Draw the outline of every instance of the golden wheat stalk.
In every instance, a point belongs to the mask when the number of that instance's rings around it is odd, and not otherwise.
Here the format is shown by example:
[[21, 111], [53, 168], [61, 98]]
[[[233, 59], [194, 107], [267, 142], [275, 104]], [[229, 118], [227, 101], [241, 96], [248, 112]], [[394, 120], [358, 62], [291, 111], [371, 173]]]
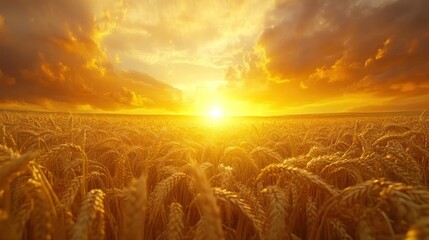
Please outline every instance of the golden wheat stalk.
[[198, 194], [197, 199], [199, 208], [200, 208], [202, 216], [201, 215], [202, 220], [197, 229], [197, 234], [196, 239], [212, 240], [219, 240], [224, 239], [224, 234], [222, 228], [221, 218], [220, 214], [220, 210], [217, 204], [216, 199], [206, 177], [195, 163], [192, 167], [193, 179], [194, 185]]
[[18, 157], [14, 157], [7, 163], [0, 167], [0, 187], [7, 183], [9, 179], [13, 174], [22, 169], [26, 166], [28, 162], [36, 158], [39, 154], [36, 152], [28, 152]]
[[53, 220], [52, 207], [43, 189], [42, 183], [39, 182], [33, 179], [29, 179], [24, 186], [25, 191], [28, 197], [32, 202], [33, 208], [30, 219], [33, 226], [33, 233], [35, 239], [44, 239], [48, 240], [52, 238], [53, 228]]
[[159, 215], [162, 211], [164, 207], [164, 203], [166, 199], [179, 182], [189, 177], [184, 173], [182, 172], [178, 172], [163, 180], [156, 185], [154, 189], [150, 194], [149, 199], [149, 208], [152, 209], [151, 214], [150, 212], [151, 217], [150, 220], [156, 222]]
[[71, 238], [72, 240], [91, 239], [105, 239], [105, 232], [104, 225], [105, 227], [104, 218], [104, 192], [98, 189], [92, 189], [87, 195], [86, 199], [85, 199], [81, 208], [75, 224], [72, 229]]
[[144, 239], [145, 229], [145, 224], [147, 212], [148, 205], [147, 188], [147, 176], [148, 175], [144, 174], [138, 179], [133, 180], [130, 186], [126, 192], [126, 203], [123, 216], [124, 218], [123, 224], [124, 223], [121, 239], [136, 239]]
[[260, 181], [268, 176], [273, 175], [287, 175], [291, 177], [295, 176], [302, 180], [307, 181], [314, 184], [320, 188], [320, 189], [324, 190], [334, 196], [338, 194], [338, 189], [336, 187], [332, 186], [324, 181], [323, 179], [318, 176], [311, 173], [305, 170], [288, 166], [284, 164], [270, 164], [270, 165], [261, 170], [261, 172], [258, 176], [256, 181]]
[[238, 208], [247, 218], [251, 220], [254, 227], [258, 234], [262, 234], [263, 230], [263, 226], [265, 219], [261, 219], [256, 212], [249, 204], [247, 201], [239, 197], [238, 194], [227, 190], [218, 188], [214, 188], [213, 190], [214, 194], [217, 199], [218, 200], [229, 203]]
[[362, 204], [373, 196], [374, 192], [376, 194], [380, 192], [384, 187], [389, 186], [390, 182], [383, 181], [377, 180], [372, 180], [364, 183], [355, 185], [344, 189], [337, 195], [332, 197], [323, 203], [322, 207], [320, 209], [318, 214], [311, 227], [311, 230], [309, 238], [307, 238], [311, 240], [316, 239], [320, 236], [322, 227], [325, 223], [328, 213], [333, 206], [344, 206], [348, 207], [353, 206], [356, 204]]
[[385, 135], [376, 140], [372, 145], [373, 146], [377, 146], [384, 145], [388, 142], [394, 140], [400, 140], [407, 139], [415, 135], [421, 135], [421, 133], [419, 132], [413, 131], [412, 130], [399, 134], [395, 134]]
[[60, 201], [62, 205], [66, 208], [70, 208], [75, 198], [75, 197], [79, 190], [82, 182], [82, 176], [77, 176], [71, 181], [69, 186], [65, 192], [63, 192], [62, 196]]
[[172, 202], [170, 205], [168, 218], [168, 222], [165, 233], [164, 232], [165, 238], [165, 239], [172, 240], [179, 240], [184, 239], [185, 230], [185, 226], [183, 208], [181, 204], [176, 202]]
[[306, 203], [306, 214], [307, 228], [313, 224], [316, 218], [317, 214], [317, 208], [316, 203], [313, 199], [312, 197], [308, 197]]
[[277, 186], [269, 186], [261, 192], [266, 193], [268, 198], [269, 204], [268, 218], [265, 227], [265, 235], [264, 233], [265, 238], [270, 240], [273, 239], [286, 239], [290, 238], [290, 234], [286, 224], [288, 219], [286, 208], [287, 210], [287, 202], [286, 197], [281, 189]]
[[336, 219], [333, 219], [329, 221], [330, 226], [334, 229], [337, 235], [336, 239], [347, 240], [353, 240], [353, 239], [348, 233], [345, 225], [340, 220]]

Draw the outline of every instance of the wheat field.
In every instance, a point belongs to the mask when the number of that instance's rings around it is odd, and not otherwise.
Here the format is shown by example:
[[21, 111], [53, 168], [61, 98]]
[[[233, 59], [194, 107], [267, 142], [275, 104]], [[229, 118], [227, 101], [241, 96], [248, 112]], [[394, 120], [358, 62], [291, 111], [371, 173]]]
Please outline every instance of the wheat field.
[[0, 238], [9, 239], [267, 239], [429, 239], [429, 118], [422, 114], [389, 114], [268, 118], [232, 118], [216, 124], [199, 117], [156, 117], [19, 112], [2, 111], [0, 118]]

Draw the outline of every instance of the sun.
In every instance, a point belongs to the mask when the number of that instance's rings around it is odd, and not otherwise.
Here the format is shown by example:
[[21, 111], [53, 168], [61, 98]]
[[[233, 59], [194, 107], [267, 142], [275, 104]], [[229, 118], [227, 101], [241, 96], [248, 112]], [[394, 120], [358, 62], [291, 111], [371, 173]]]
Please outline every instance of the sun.
[[223, 117], [223, 113], [222, 109], [216, 106], [215, 106], [211, 108], [209, 112], [209, 116], [213, 119], [221, 119], [219, 118]]

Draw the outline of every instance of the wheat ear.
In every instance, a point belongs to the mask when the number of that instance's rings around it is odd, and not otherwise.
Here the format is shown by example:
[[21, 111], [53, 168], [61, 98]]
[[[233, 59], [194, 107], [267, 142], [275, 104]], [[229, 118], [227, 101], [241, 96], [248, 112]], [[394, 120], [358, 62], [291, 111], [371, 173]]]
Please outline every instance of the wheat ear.
[[196, 239], [212, 240], [219, 240], [224, 239], [220, 214], [220, 210], [217, 204], [216, 199], [206, 177], [196, 164], [193, 164], [191, 169], [192, 169], [194, 183], [196, 190], [199, 195], [197, 196], [198, 204], [202, 214], [202, 222], [198, 226]]
[[136, 239], [144, 239], [145, 222], [148, 203], [147, 190], [147, 175], [143, 174], [139, 179], [133, 181], [130, 186], [126, 193], [126, 197], [127, 201], [125, 206], [124, 219], [124, 226], [123, 239], [131, 240]]
[[0, 168], [0, 186], [1, 188], [3, 184], [7, 183], [9, 178], [16, 172], [25, 167], [28, 162], [34, 159], [38, 156], [38, 153], [34, 152], [28, 152], [16, 158], [10, 159], [12, 160], [5, 164]]
[[315, 185], [331, 194], [332, 196], [338, 195], [339, 190], [333, 186], [327, 183], [320, 177], [305, 170], [293, 167], [289, 167], [284, 164], [271, 164], [260, 171], [262, 172], [257, 176], [257, 181], [260, 181], [266, 177], [270, 175], [284, 175], [295, 176], [301, 179], [315, 184]]
[[170, 205], [169, 211], [169, 215], [167, 228], [165, 234], [166, 239], [171, 240], [180, 240], [184, 238], [184, 232], [185, 228], [184, 217], [183, 208], [181, 204], [176, 202], [172, 202]]
[[97, 239], [101, 240], [104, 239], [105, 232], [104, 227], [105, 226], [104, 219], [104, 192], [98, 189], [92, 189], [87, 195], [80, 210], [76, 223], [72, 229], [71, 240], [92, 239]]
[[269, 186], [261, 192], [266, 193], [268, 198], [269, 204], [268, 221], [265, 227], [265, 233], [266, 239], [272, 240], [277, 239], [288, 239], [289, 234], [288, 233], [286, 223], [287, 215], [286, 211], [287, 207], [287, 200], [285, 195], [281, 189], [277, 186]]

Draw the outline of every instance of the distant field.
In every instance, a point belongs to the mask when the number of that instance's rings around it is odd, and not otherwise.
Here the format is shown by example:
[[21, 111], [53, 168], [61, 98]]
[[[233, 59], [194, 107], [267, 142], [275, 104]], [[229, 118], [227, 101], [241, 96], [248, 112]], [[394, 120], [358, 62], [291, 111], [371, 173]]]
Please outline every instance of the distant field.
[[0, 117], [0, 239], [255, 239], [429, 239], [429, 119], [422, 114], [365, 114], [306, 116], [267, 118], [227, 118], [216, 120], [200, 117], [89, 115], [2, 111]]

